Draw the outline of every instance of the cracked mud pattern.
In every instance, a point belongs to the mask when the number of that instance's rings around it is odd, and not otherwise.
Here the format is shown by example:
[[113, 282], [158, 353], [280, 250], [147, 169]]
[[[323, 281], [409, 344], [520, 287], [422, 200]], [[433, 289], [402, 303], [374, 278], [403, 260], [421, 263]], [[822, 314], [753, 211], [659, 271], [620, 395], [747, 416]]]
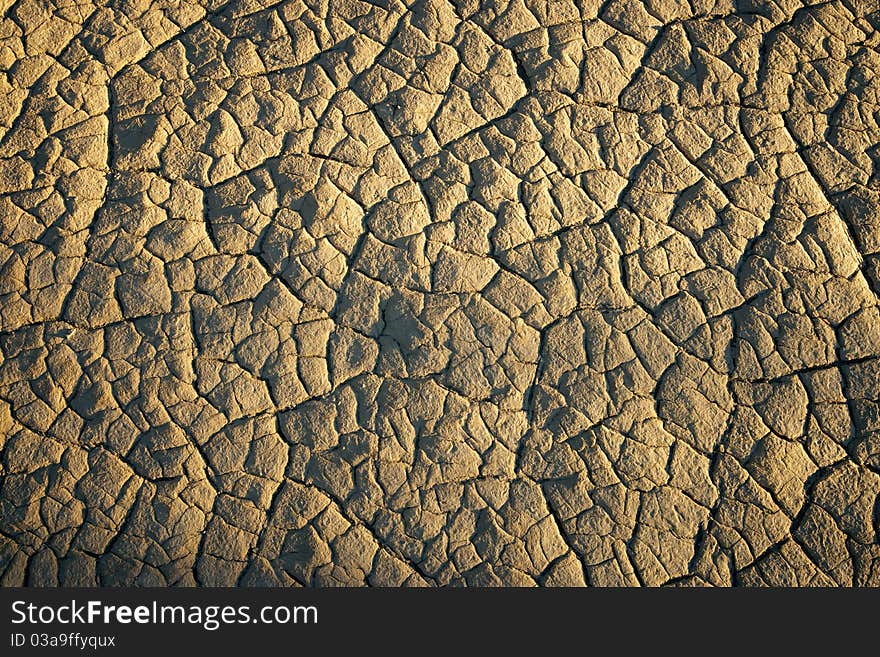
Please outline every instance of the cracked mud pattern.
[[4, 585], [880, 585], [880, 13], [874, 0], [607, 0], [287, 0], [280, 2], [6, 0], [0, 23], [0, 581]]

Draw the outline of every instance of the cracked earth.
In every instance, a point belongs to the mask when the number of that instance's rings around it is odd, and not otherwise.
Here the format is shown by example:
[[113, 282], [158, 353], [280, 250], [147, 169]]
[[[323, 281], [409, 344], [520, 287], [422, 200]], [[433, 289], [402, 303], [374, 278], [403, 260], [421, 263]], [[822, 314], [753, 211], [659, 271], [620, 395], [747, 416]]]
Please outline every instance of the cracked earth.
[[5, 0], [0, 21], [0, 579], [2, 585], [880, 585], [880, 13], [874, 0], [494, 0], [288, 0], [280, 2]]

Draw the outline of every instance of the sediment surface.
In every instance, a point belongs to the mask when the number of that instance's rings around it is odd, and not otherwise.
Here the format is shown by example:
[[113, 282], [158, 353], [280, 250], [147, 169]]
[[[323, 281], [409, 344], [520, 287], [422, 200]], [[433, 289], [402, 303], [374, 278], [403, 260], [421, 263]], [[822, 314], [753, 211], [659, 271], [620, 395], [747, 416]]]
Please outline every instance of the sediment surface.
[[269, 2], [6, 0], [0, 23], [0, 581], [4, 585], [880, 585], [880, 103], [880, 15], [875, 1], [543, 0], [317, 0]]

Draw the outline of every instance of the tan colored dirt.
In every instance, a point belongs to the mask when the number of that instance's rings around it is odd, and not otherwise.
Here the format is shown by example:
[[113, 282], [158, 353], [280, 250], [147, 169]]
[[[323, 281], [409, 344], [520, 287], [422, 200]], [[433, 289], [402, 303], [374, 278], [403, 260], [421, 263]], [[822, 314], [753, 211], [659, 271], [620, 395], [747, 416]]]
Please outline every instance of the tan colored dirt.
[[257, 2], [8, 0], [0, 3], [0, 579], [2, 585], [663, 585], [880, 585], [880, 13], [875, 0], [607, 0], [418, 0], [300, 0]]

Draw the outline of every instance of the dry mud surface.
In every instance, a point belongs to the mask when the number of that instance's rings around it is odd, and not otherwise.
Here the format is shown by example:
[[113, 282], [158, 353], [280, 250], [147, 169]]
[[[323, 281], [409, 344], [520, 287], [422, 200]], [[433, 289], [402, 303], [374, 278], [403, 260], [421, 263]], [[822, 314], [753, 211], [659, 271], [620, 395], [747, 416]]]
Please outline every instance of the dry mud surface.
[[223, 2], [6, 0], [0, 22], [0, 577], [2, 585], [664, 585], [880, 585], [880, 108], [880, 15], [875, 1], [476, 0]]

